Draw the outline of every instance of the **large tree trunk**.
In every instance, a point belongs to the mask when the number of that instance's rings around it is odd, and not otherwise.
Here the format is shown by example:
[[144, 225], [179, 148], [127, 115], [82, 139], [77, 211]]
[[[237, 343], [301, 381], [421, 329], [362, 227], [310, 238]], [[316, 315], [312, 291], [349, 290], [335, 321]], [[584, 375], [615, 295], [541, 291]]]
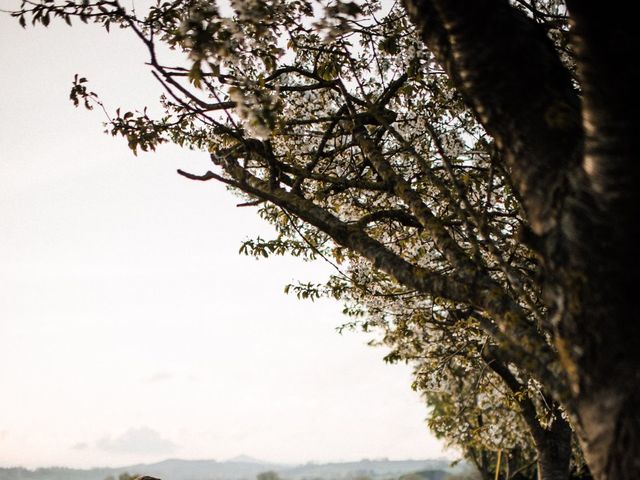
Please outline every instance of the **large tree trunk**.
[[[523, 202], [531, 228], [545, 246], [541, 252], [551, 330], [562, 365], [566, 392], [554, 392], [571, 416], [587, 462], [594, 477], [599, 480], [640, 480], [640, 310], [635, 297], [640, 269], [640, 111], [640, 41], [636, 18], [625, 2], [604, 3], [593, 0], [568, 0], [579, 81], [579, 94], [573, 87], [573, 81], [544, 30], [526, 15], [512, 7], [507, 0], [403, 0], [409, 14], [427, 43], [498, 146]], [[546, 464], [553, 464], [553, 453], [541, 455], [541, 472]]]
[[572, 431], [567, 421], [562, 418], [556, 418], [552, 425], [545, 433], [544, 438], [534, 443], [538, 454], [538, 480], [567, 480], [569, 477], [570, 469], [571, 447]]
[[602, 480], [628, 480], [640, 478], [640, 314], [636, 297], [640, 267], [640, 163], [638, 159], [640, 145], [638, 113], [640, 106], [640, 65], [637, 61], [640, 50], [640, 41], [635, 18], [626, 12], [623, 4], [607, 5], [592, 0], [568, 1], [573, 24], [573, 35], [583, 99], [582, 120], [585, 136], [584, 157], [579, 170], [570, 176], [572, 187], [562, 218], [562, 230], [565, 261], [559, 260], [560, 286], [558, 293], [558, 344], [564, 355], [572, 386], [573, 410], [585, 457], [595, 478]]

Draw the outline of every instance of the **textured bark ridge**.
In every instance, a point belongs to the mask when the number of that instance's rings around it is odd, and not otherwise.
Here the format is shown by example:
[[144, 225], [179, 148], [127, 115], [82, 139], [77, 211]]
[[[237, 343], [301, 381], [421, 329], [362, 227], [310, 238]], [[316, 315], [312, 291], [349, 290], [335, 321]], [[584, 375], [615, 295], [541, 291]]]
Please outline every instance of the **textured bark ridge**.
[[[593, 475], [600, 480], [640, 479], [640, 320], [634, 293], [639, 262], [640, 175], [638, 121], [640, 70], [640, 42], [633, 16], [621, 8], [592, 1], [568, 1], [576, 56], [580, 96], [573, 87], [571, 77], [544, 31], [529, 17], [513, 8], [506, 0], [405, 0], [406, 9], [427, 43], [498, 146], [526, 208], [531, 227], [544, 241], [543, 259], [554, 340], [567, 377], [568, 392], [562, 404], [571, 417]], [[562, 478], [552, 472], [544, 478]]]

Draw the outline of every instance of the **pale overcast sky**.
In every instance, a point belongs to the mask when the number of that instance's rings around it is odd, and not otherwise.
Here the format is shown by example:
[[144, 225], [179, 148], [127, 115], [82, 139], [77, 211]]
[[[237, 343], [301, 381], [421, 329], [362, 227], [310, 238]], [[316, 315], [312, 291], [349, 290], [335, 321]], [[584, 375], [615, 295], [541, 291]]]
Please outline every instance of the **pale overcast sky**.
[[[67, 96], [75, 72], [87, 76], [108, 106], [140, 107], [155, 103], [160, 92], [144, 65], [144, 51], [123, 31], [108, 35], [94, 27], [20, 29], [14, 20], [0, 15], [0, 327], [0, 466], [64, 465], [82, 467], [156, 461], [169, 457], [223, 459], [244, 453], [274, 462], [350, 460], [366, 457], [421, 458], [443, 456], [442, 445], [429, 434], [424, 423], [426, 408], [410, 387], [410, 368], [382, 364], [384, 350], [367, 347], [364, 333], [338, 334], [335, 329], [344, 319], [336, 302], [302, 302], [283, 294], [284, 285], [294, 279], [321, 280], [330, 272], [327, 266], [284, 259], [258, 261], [237, 255], [241, 240], [269, 230], [251, 209], [234, 207], [238, 201], [220, 184], [190, 182], [174, 173], [178, 167], [200, 172], [207, 156], [164, 146], [158, 154], [133, 157], [123, 141], [102, 134], [102, 113], [74, 109]], [[12, 2], [0, 0], [2, 8]]]

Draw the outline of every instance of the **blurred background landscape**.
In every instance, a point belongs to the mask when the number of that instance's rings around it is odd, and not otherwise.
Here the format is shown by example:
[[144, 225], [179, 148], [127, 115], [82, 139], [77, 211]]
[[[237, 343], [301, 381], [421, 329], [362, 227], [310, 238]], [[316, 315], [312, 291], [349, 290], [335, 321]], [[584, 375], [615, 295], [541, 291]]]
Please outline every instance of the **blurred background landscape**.
[[466, 464], [459, 464], [452, 468], [451, 462], [445, 459], [410, 460], [364, 459], [356, 462], [310, 463], [298, 465], [285, 465], [266, 462], [242, 455], [225, 461], [168, 459], [157, 463], [132, 465], [115, 468], [74, 469], [58, 467], [54, 468], [40, 468], [32, 470], [23, 468], [0, 468], [0, 480], [132, 480], [139, 475], [148, 475], [164, 479], [179, 480], [390, 480], [447, 480], [475, 478], [469, 473]]

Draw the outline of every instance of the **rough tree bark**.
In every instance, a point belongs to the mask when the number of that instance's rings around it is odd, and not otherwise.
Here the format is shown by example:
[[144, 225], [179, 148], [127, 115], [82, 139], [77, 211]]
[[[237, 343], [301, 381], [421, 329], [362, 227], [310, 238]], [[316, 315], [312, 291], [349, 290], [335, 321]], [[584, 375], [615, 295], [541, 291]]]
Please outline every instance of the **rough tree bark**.
[[640, 164], [637, 159], [640, 70], [640, 40], [634, 20], [621, 1], [610, 4], [586, 0], [568, 1], [578, 73], [578, 88], [542, 28], [504, 0], [405, 0], [406, 9], [427, 43], [498, 146], [526, 208], [529, 223], [541, 241], [547, 303], [552, 311], [549, 320], [568, 386], [561, 402], [571, 418], [593, 476], [600, 480], [628, 480], [640, 478], [640, 322], [634, 292], [639, 256]]

